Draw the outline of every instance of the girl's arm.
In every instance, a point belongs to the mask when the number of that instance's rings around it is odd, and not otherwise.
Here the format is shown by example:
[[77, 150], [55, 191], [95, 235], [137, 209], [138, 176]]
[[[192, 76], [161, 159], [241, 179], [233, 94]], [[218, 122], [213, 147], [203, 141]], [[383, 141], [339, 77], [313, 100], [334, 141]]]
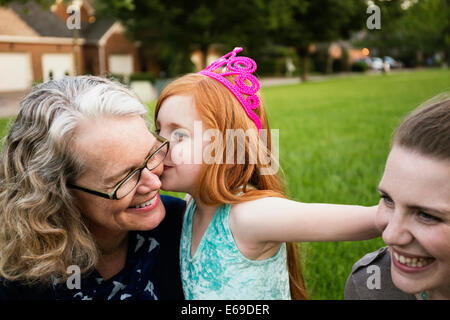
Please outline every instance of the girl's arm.
[[316, 204], [303, 203], [281, 198], [269, 197], [234, 205], [230, 217], [230, 225], [237, 236], [247, 242], [275, 242], [328, 241], [347, 241], [364, 240], [380, 236], [380, 232], [375, 225], [376, 206], [369, 207], [350, 205]]

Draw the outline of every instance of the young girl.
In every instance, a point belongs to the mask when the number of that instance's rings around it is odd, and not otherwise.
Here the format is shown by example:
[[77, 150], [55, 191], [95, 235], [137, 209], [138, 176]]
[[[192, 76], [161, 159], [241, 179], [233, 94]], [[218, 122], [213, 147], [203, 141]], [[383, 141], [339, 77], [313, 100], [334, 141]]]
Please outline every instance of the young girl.
[[[270, 168], [276, 162], [266, 115], [257, 92], [259, 88], [258, 80], [252, 74], [256, 69], [256, 63], [251, 59], [235, 55], [243, 49], [237, 48], [197, 74], [188, 74], [169, 84], [162, 93], [157, 103], [155, 117], [157, 132], [170, 139], [170, 150], [164, 162], [164, 172], [161, 177], [162, 189], [189, 193], [192, 197], [184, 216], [180, 255], [183, 289], [187, 299], [307, 299], [298, 258], [298, 251], [292, 242], [309, 241], [339, 241], [368, 239], [380, 235], [375, 225], [376, 207], [298, 203], [285, 198], [281, 181], [274, 169], [268, 175], [266, 159], [270, 159]], [[239, 139], [239, 133], [244, 133], [244, 139]]]

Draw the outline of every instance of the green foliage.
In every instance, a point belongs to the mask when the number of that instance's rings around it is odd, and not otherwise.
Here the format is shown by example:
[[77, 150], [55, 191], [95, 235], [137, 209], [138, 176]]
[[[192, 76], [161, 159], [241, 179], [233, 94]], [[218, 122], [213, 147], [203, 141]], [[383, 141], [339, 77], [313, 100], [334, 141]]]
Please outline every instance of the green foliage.
[[367, 64], [363, 61], [356, 61], [358, 62], [354, 62], [351, 67], [351, 71], [358, 72], [365, 72], [369, 69], [368, 68]]
[[437, 52], [443, 52], [448, 63], [450, 63], [450, 0], [423, 0], [411, 2], [411, 6], [406, 9], [402, 9], [402, 5], [403, 1], [396, 0], [394, 1], [374, 1], [381, 9], [381, 30], [377, 30], [369, 31], [366, 39], [356, 44], [372, 48], [378, 48], [380, 56], [389, 55], [400, 58], [409, 66], [413, 66], [420, 65], [424, 63], [425, 58], [433, 56]]
[[[306, 80], [309, 67], [309, 46], [314, 43], [321, 42], [329, 42], [347, 38], [352, 31], [359, 30], [364, 26], [364, 17], [367, 5], [364, 0], [350, 0], [346, 1], [336, 0], [305, 0], [301, 1], [291, 0], [272, 0], [269, 4], [271, 13], [269, 27], [272, 33], [272, 37], [276, 43], [288, 46], [295, 47], [297, 55], [301, 58], [302, 66], [302, 78]], [[316, 64], [319, 68], [322, 66], [326, 67], [326, 63]]]
[[272, 9], [271, 26], [272, 30], [276, 33], [277, 40], [290, 46], [301, 48], [305, 48], [310, 44], [316, 42], [325, 42], [345, 38], [353, 31], [362, 28], [364, 20], [360, 18], [364, 15], [367, 6], [365, 1], [361, 0], [351, 0], [347, 1], [333, 0], [305, 0], [301, 1], [289, 0], [273, 0], [270, 4]]
[[[271, 45], [281, 45], [296, 48], [296, 56], [304, 57], [310, 44], [319, 41], [330, 41], [345, 38], [353, 31], [363, 27], [366, 7], [365, 0], [298, 0], [250, 0], [246, 1], [236, 0], [219, 1], [199, 0], [184, 1], [180, 0], [165, 1], [161, 0], [135, 0], [132, 7], [121, 3], [126, 0], [116, 0], [111, 2], [104, 0], [96, 0], [97, 5], [106, 15], [117, 17], [122, 21], [133, 38], [143, 43], [145, 54], [158, 62], [163, 70], [167, 72], [169, 77], [184, 73], [189, 67], [186, 57], [195, 49], [200, 49], [205, 57], [209, 47], [214, 44], [221, 44], [225, 53], [236, 46], [245, 47], [248, 54], [256, 58], [267, 56], [264, 52]], [[272, 66], [272, 73], [278, 74], [280, 66]], [[303, 65], [302, 69], [306, 72], [307, 68]]]
[[[24, 4], [30, 1], [28, 0], [0, 0], [0, 6], [7, 6], [12, 3], [14, 2], [17, 3]], [[50, 6], [56, 1], [52, 0], [35, 0], [33, 1], [41, 5], [42, 7], [46, 8], [50, 8]]]
[[133, 81], [148, 81], [152, 83], [153, 83], [156, 81], [156, 77], [153, 73], [147, 72], [141, 72], [137, 73], [134, 73], [130, 75], [130, 82]]
[[110, 79], [117, 81], [123, 84], [127, 84], [127, 80], [126, 82], [124, 75], [120, 74], [116, 74], [111, 73], [107, 74], [107, 78]]
[[264, 1], [260, 0], [241, 1], [237, 0], [220, 1], [198, 0], [187, 1], [177, 0], [168, 1], [158, 0], [137, 0], [133, 2], [133, 7], [128, 7], [122, 4], [123, 0], [116, 0], [112, 2], [104, 0], [97, 0], [96, 5], [104, 15], [119, 18], [126, 27], [132, 39], [140, 40], [143, 45], [143, 52], [147, 57], [156, 61], [169, 77], [191, 71], [190, 54], [195, 49], [200, 49], [206, 57], [207, 50], [211, 44], [223, 44], [227, 51], [235, 46], [245, 46], [254, 47], [264, 44], [265, 20], [266, 14]]

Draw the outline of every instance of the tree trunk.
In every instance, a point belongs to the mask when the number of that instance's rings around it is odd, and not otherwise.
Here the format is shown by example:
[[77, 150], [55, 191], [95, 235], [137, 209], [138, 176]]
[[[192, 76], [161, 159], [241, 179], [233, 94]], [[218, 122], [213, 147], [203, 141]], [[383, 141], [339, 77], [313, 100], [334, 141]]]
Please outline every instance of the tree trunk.
[[200, 48], [202, 56], [202, 69], [206, 68], [208, 65], [207, 66], [208, 51], [209, 45], [207, 44], [203, 44], [199, 46], [201, 47]]
[[333, 62], [334, 58], [332, 57], [330, 53], [327, 52], [327, 59], [326, 74], [331, 74], [333, 71]]
[[302, 46], [296, 47], [296, 51], [298, 56], [299, 56], [300, 62], [300, 69], [301, 67], [300, 74], [301, 81], [304, 82], [308, 81], [309, 67], [310, 60], [310, 56], [308, 48], [309, 47], [307, 44], [306, 46]]
[[416, 61], [417, 65], [421, 67], [422, 65], [423, 67], [423, 63], [424, 57], [423, 59], [423, 54], [422, 50], [418, 49], [420, 50], [417, 50], [416, 55]]

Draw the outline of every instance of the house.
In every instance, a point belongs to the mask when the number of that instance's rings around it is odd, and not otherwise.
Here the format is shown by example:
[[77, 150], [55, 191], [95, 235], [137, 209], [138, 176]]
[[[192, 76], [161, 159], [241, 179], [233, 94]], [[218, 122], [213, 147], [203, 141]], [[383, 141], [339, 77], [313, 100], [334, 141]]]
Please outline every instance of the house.
[[104, 75], [109, 73], [127, 76], [140, 70], [138, 55], [139, 44], [131, 41], [125, 36], [124, 29], [121, 24], [113, 19], [95, 17], [95, 11], [89, 0], [79, 1], [80, 9], [80, 29], [70, 30], [65, 22], [72, 15], [67, 12], [67, 5], [59, 0], [48, 10], [33, 2], [22, 4], [14, 3], [7, 7], [0, 7], [0, 92], [26, 90], [35, 82], [61, 78], [65, 75], [76, 75], [83, 74]]

